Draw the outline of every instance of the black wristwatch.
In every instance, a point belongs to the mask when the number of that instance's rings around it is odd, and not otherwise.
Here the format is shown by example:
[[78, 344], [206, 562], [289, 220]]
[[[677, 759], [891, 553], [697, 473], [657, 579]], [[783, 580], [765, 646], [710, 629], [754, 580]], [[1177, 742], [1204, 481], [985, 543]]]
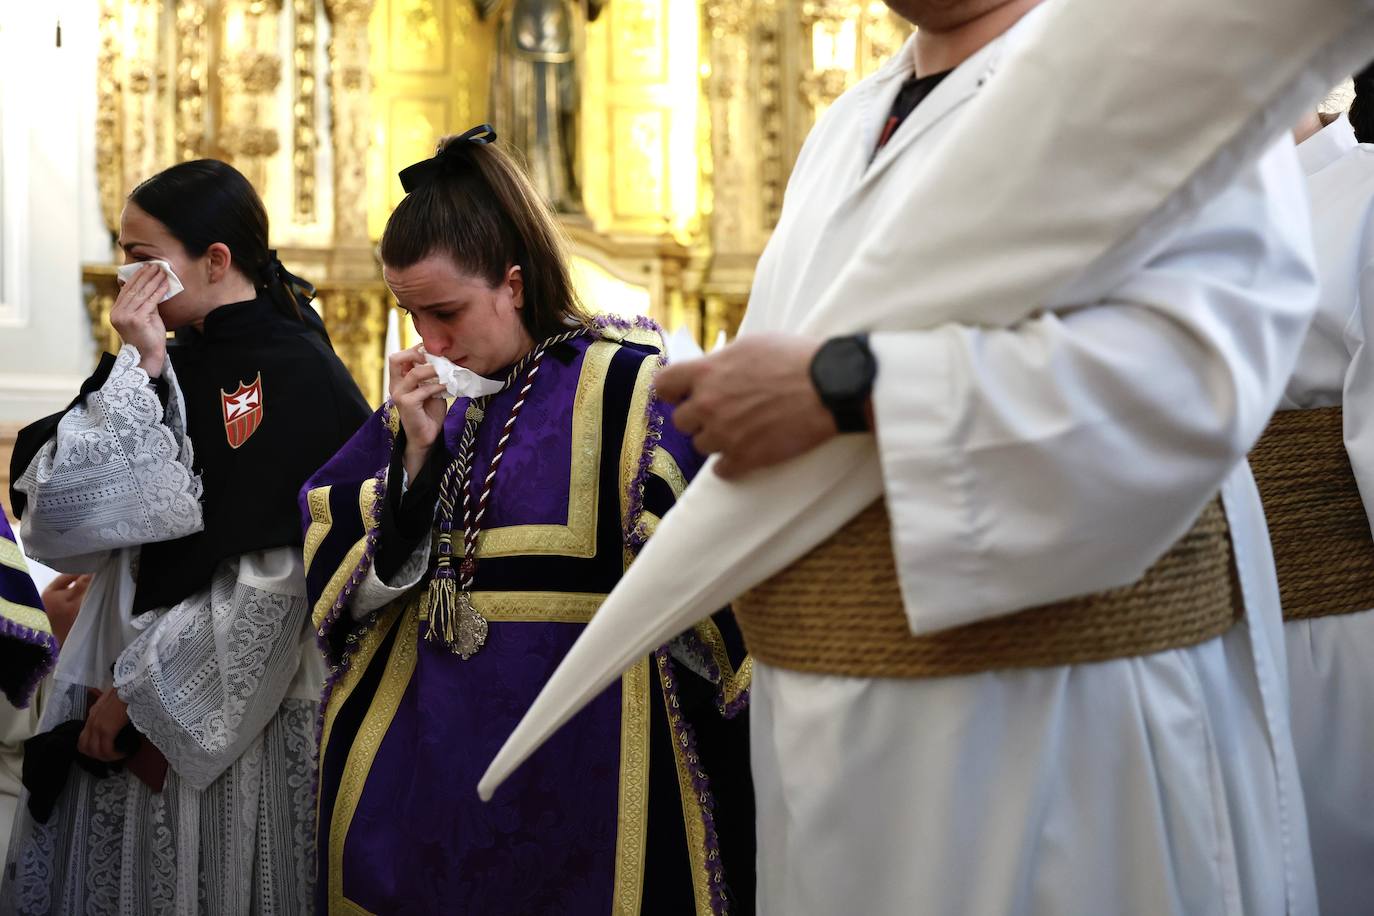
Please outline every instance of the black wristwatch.
[[868, 343], [868, 334], [832, 338], [826, 341], [816, 353], [810, 367], [811, 380], [822, 402], [831, 412], [841, 433], [865, 432], [871, 430], [864, 411], [877, 374], [877, 363]]

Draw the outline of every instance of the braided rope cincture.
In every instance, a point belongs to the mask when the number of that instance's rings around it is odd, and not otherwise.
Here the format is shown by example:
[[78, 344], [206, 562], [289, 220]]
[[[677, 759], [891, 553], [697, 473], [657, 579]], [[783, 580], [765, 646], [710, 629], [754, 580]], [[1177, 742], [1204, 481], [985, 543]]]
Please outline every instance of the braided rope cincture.
[[[442, 642], [453, 652], [466, 661], [485, 644], [489, 623], [471, 604], [471, 589], [475, 574], [477, 541], [497, 472], [516, 421], [533, 386], [545, 353], [550, 347], [586, 333], [587, 329], [579, 327], [543, 341], [512, 367], [500, 392], [504, 392], [525, 372], [525, 381], [503, 427], [479, 496], [475, 502], [471, 499], [473, 459], [477, 432], [484, 418], [491, 395], [471, 400], [468, 405], [457, 455], [445, 471], [439, 490], [440, 509], [438, 559], [429, 590], [427, 606], [420, 614], [430, 622], [426, 640]], [[461, 494], [464, 525], [462, 562], [456, 572], [453, 567], [453, 523], [458, 507], [457, 494]]]

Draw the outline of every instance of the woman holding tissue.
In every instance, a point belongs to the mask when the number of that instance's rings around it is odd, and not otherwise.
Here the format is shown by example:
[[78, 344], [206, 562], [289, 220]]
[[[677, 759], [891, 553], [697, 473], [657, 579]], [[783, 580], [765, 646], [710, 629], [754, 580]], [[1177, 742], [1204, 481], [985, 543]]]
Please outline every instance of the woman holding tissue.
[[444, 144], [437, 155], [400, 173], [408, 195], [391, 216], [380, 245], [384, 277], [424, 343], [390, 356], [390, 400], [307, 486], [307, 578], [313, 610], [333, 666], [324, 719], [320, 782], [318, 913], [751, 913], [753, 904], [753, 817], [744, 716], [750, 667], [729, 613], [722, 613], [641, 661], [539, 753], [486, 805], [476, 795], [477, 777], [701, 462], [651, 389], [665, 346], [657, 326], [589, 318], [578, 305], [551, 213], [485, 125]]
[[117, 356], [106, 355], [67, 410], [22, 430], [14, 452], [12, 498], [28, 553], [63, 571], [95, 573], [90, 590], [58, 661], [56, 694], [45, 709], [42, 741], [27, 748], [25, 805], [9, 850], [0, 913], [19, 914], [199, 912], [208, 914], [309, 913], [313, 872], [315, 725], [324, 670], [308, 621], [296, 490], [364, 421], [369, 409], [334, 352], [308, 299], [314, 290], [285, 270], [268, 246], [268, 219], [257, 193], [240, 173], [221, 161], [182, 162], [144, 182], [129, 196], [119, 228], [125, 280], [110, 316], [124, 343]]

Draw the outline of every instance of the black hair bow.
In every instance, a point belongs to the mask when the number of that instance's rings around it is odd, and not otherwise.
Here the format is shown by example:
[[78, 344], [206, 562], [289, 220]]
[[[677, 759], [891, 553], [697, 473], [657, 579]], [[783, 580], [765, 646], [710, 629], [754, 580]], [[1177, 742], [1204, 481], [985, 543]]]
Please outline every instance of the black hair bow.
[[405, 192], [409, 193], [433, 180], [438, 175], [451, 172], [464, 167], [465, 161], [462, 155], [465, 144], [485, 145], [493, 142], [498, 138], [491, 124], [481, 124], [456, 137], [437, 152], [433, 157], [414, 164], [400, 171], [398, 176]]
[[262, 286], [269, 288], [275, 283], [280, 283], [299, 303], [308, 304], [313, 300], [316, 294], [316, 289], [312, 284], [287, 270], [282, 263], [275, 249], [268, 249], [268, 260], [261, 270], [259, 279]]

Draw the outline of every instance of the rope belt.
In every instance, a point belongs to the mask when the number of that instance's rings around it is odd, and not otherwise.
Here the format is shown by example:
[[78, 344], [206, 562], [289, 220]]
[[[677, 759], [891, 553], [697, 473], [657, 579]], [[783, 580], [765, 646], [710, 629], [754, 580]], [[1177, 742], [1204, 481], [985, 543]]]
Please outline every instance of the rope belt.
[[1198, 644], [1226, 632], [1240, 617], [1242, 604], [1234, 575], [1229, 529], [1219, 497], [1208, 504], [1192, 527], [1136, 584], [1062, 601], [924, 636], [915, 636], [909, 630], [893, 558], [888, 514], [882, 499], [874, 503], [822, 545], [734, 602], [734, 611], [751, 653], [766, 664], [797, 671], [865, 677], [920, 678], [961, 675], [1006, 669], [1061, 666], [1130, 657]]
[[1263, 502], [1275, 558], [1284, 619], [1293, 620], [1351, 613], [1374, 608], [1374, 543], [1368, 518], [1350, 465], [1344, 441], [1342, 408], [1332, 407], [1281, 411], [1274, 416], [1249, 458]]

